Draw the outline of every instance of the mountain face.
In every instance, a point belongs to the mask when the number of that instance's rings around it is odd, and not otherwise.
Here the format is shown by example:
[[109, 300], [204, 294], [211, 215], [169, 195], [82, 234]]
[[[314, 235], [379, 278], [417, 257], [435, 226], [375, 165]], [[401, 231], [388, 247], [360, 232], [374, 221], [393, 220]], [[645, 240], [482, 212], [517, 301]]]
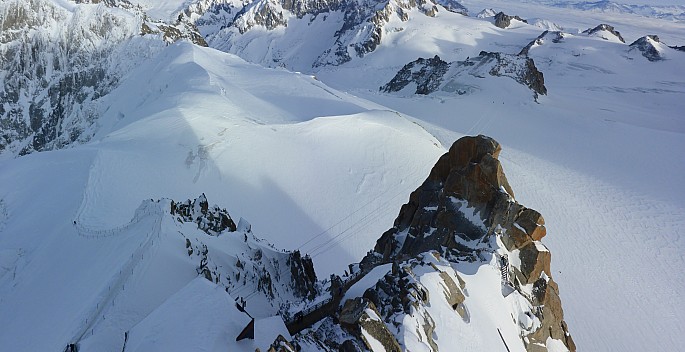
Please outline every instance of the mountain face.
[[19, 155], [60, 148], [76, 142], [82, 143], [89, 140], [98, 128], [98, 119], [103, 113], [99, 101], [117, 86], [132, 68], [157, 53], [167, 44], [186, 37], [201, 45], [205, 42], [192, 25], [185, 22], [170, 24], [150, 20], [141, 9], [125, 1], [63, 6], [48, 0], [8, 1], [0, 4], [2, 23], [0, 42], [0, 66], [3, 82], [0, 93], [0, 154]]
[[[270, 32], [267, 37], [274, 36], [279, 38], [279, 44], [271, 40], [266, 56], [262, 57], [262, 63], [269, 66], [287, 65], [289, 67], [300, 63], [291, 59], [302, 60], [308, 67], [337, 66], [346, 63], [356, 57], [362, 57], [374, 51], [381, 42], [388, 23], [391, 19], [396, 18], [403, 22], [408, 21], [411, 12], [416, 12], [429, 17], [434, 17], [439, 10], [467, 15], [467, 9], [456, 1], [450, 0], [388, 1], [366, 0], [301, 1], [286, 1], [260, 0], [239, 4], [232, 3], [212, 5], [197, 19], [196, 23], [201, 32], [207, 37], [210, 45], [228, 52], [240, 54], [254, 40], [261, 42], [265, 38], [257, 39], [251, 31], [255, 27], [262, 27]], [[317, 38], [307, 39], [306, 31], [317, 31]]]

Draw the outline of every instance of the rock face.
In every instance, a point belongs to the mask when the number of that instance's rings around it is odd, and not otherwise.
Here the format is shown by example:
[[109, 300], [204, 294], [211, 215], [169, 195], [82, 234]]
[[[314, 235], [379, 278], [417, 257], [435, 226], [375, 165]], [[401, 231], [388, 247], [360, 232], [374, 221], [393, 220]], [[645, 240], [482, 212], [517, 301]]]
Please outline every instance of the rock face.
[[660, 41], [658, 36], [654, 35], [648, 35], [640, 38], [630, 44], [631, 50], [638, 50], [644, 57], [653, 62], [663, 60], [662, 54], [659, 48], [663, 45]]
[[[364, 258], [366, 262], [393, 262], [415, 257], [423, 252], [434, 250], [451, 261], [478, 261], [482, 253], [492, 249], [482, 245], [496, 239], [504, 256], [516, 259], [509, 262], [505, 268], [510, 274], [510, 285], [532, 304], [534, 314], [541, 322], [538, 327], [530, 326], [523, 328], [524, 341], [529, 351], [535, 351], [545, 345], [548, 337], [562, 341], [571, 351], [576, 350], [564, 321], [557, 285], [551, 278], [549, 250], [539, 241], [546, 235], [545, 223], [541, 214], [516, 202], [498, 158], [501, 148], [495, 140], [484, 136], [462, 138], [455, 142], [447, 153], [440, 158], [423, 184], [411, 194], [409, 202], [402, 207], [393, 228], [382, 235], [371, 254]], [[450, 293], [448, 300], [458, 305], [462, 297], [457, 293]], [[445, 280], [447, 287], [456, 288], [456, 284]]]
[[448, 63], [442, 60], [437, 56], [427, 59], [420, 58], [412, 62], [405, 65], [388, 84], [379, 89], [384, 92], [396, 92], [401, 90], [411, 83], [415, 83], [416, 87], [415, 94], [427, 95], [438, 90], [442, 81], [450, 66]]
[[169, 212], [177, 224], [195, 224], [197, 228], [210, 236], [235, 236], [243, 247], [240, 255], [232, 254], [227, 258], [225, 253], [211, 251], [201, 238], [185, 237], [185, 249], [188, 255], [199, 262], [197, 269], [198, 274], [232, 292], [236, 290], [263, 294], [267, 300], [278, 305], [287, 303], [292, 296], [301, 299], [311, 299], [319, 293], [319, 287], [312, 260], [309, 256], [302, 256], [299, 251], [287, 252], [278, 250], [253, 235], [250, 227], [243, 219], [237, 227], [227, 211], [215, 205], [210, 207], [206, 197], [203, 193], [199, 198], [182, 202], [169, 201]]
[[510, 26], [511, 22], [512, 18], [513, 19], [526, 23], [528, 23], [527, 21], [523, 19], [518, 16], [511, 16], [506, 14], [502, 12], [498, 12], [494, 17], [495, 22], [493, 23], [498, 27], [504, 29]]
[[303, 257], [299, 251], [293, 251], [287, 261], [290, 268], [291, 277], [293, 278], [293, 289], [297, 296], [301, 297], [305, 297], [311, 300], [314, 298], [318, 291], [316, 285], [317, 280], [312, 259], [307, 255]]
[[357, 298], [346, 301], [340, 313], [339, 319], [342, 326], [350, 331], [362, 341], [368, 349], [374, 351], [373, 346], [369, 339], [369, 337], [381, 343], [385, 351], [392, 352], [400, 352], [402, 350], [394, 335], [388, 329], [380, 317], [375, 305], [366, 298]]
[[533, 60], [527, 56], [527, 49], [518, 55], [481, 51], [479, 56], [462, 61], [447, 63], [436, 56], [430, 59], [421, 58], [407, 64], [397, 73], [390, 82], [380, 88], [381, 91], [389, 93], [401, 91], [408, 87], [414, 88], [412, 93], [426, 95], [437, 91], [452, 92], [462, 95], [470, 93], [469, 87], [460, 83], [465, 75], [477, 78], [483, 78], [487, 75], [497, 77], [508, 77], [532, 90], [536, 99], [539, 95], [547, 95], [547, 90], [544, 84], [544, 74], [537, 69]]
[[206, 198], [204, 194], [193, 201], [188, 200], [182, 203], [171, 202], [171, 214], [177, 216], [180, 221], [197, 223], [199, 229], [208, 234], [215, 236], [222, 232], [227, 230], [231, 232], [236, 231], [236, 226], [226, 209], [221, 209], [215, 205], [210, 209]]
[[602, 32], [607, 32], [617, 38], [620, 42], [625, 43], [625, 39], [621, 36], [620, 32], [616, 31], [613, 26], [606, 24], [601, 24], [591, 29], [588, 29], [582, 32], [583, 33], [589, 35], [591, 35], [596, 34], [604, 39], [608, 40], [609, 39], [602, 35]]

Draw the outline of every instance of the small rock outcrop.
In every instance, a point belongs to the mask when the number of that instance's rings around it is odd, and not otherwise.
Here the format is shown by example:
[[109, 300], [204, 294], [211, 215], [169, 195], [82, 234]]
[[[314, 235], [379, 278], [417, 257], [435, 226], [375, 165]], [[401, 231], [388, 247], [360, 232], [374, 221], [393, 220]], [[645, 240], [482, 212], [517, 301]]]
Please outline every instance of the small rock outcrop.
[[630, 44], [630, 50], [637, 50], [641, 52], [642, 56], [653, 62], [663, 60], [662, 51], [658, 48], [663, 45], [657, 35], [647, 35], [638, 39]]
[[536, 39], [532, 41], [521, 50], [518, 55], [523, 56], [528, 56], [530, 49], [536, 46], [543, 45], [546, 40], [550, 40], [554, 43], [558, 43], [562, 42], [565, 36], [564, 32], [558, 31], [552, 31], [546, 30], [536, 38]]
[[193, 222], [197, 224], [198, 228], [208, 234], [215, 236], [226, 230], [230, 232], [236, 231], [236, 225], [226, 210], [222, 209], [215, 205], [210, 208], [207, 201], [206, 197], [203, 193], [200, 197], [192, 201], [188, 200], [184, 202], [177, 203], [172, 201], [170, 210], [171, 214], [177, 216], [178, 221], [183, 222]]
[[610, 39], [603, 35], [603, 32], [607, 32], [617, 38], [620, 42], [625, 43], [625, 40], [617, 30], [615, 30], [613, 26], [606, 24], [601, 24], [593, 28], [581, 32], [588, 35], [596, 35], [606, 40]]
[[498, 12], [494, 17], [495, 22], [493, 23], [498, 27], [504, 29], [510, 26], [511, 24], [511, 20], [517, 20], [525, 23], [529, 23], [527, 21], [523, 19], [518, 16], [511, 16], [506, 14], [502, 12]]
[[317, 293], [316, 284], [317, 280], [312, 259], [309, 255], [303, 257], [299, 251], [293, 251], [287, 261], [287, 262], [290, 267], [290, 272], [293, 279], [293, 291], [300, 297], [305, 297], [312, 300]]

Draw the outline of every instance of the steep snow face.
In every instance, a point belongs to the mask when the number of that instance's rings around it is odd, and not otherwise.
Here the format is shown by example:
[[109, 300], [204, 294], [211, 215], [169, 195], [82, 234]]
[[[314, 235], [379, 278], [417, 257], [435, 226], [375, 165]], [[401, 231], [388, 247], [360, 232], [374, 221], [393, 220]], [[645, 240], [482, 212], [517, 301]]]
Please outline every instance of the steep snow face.
[[2, 128], [0, 143], [0, 152], [7, 156], [57, 148], [78, 141], [83, 142], [92, 136], [98, 115], [97, 101], [115, 87], [124, 74], [143, 58], [151, 56], [163, 44], [150, 38], [132, 38], [140, 32], [142, 17], [123, 10], [99, 5], [60, 4], [45, 0], [7, 1], [0, 4], [2, 16], [2, 36], [0, 40], [0, 66], [2, 70], [2, 92], [0, 96], [0, 124]]

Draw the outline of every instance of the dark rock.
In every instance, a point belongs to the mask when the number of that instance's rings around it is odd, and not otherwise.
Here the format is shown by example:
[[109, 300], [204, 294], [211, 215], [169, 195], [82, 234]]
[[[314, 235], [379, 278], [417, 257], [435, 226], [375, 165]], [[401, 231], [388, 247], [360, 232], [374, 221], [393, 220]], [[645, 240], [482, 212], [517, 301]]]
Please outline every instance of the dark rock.
[[[613, 26], [606, 24], [601, 24], [591, 29], [588, 29], [582, 32], [582, 33], [590, 35], [594, 34], [601, 31], [605, 31], [609, 32], [615, 36], [623, 43], [625, 43], [625, 39], [621, 36], [620, 32], [616, 31]], [[606, 39], [608, 38], [603, 38]]]
[[[386, 232], [376, 244], [375, 251], [382, 254], [386, 261], [397, 255], [413, 257], [427, 250], [443, 247], [463, 252], [463, 239], [470, 240], [482, 238], [486, 233], [484, 221], [488, 219], [497, 202], [506, 202], [513, 193], [507, 181], [497, 157], [501, 149], [500, 145], [493, 139], [483, 136], [461, 138], [455, 142], [448, 152], [440, 158], [423, 184], [410, 195], [409, 203], [403, 205], [392, 229]], [[481, 224], [475, 224], [461, 212], [464, 207], [473, 208], [480, 216]], [[434, 227], [436, 231], [427, 231]]]
[[684, 51], [685, 53], [685, 46], [668, 46], [671, 48], [679, 51]]
[[190, 200], [183, 202], [171, 202], [171, 207], [170, 211], [172, 215], [176, 215], [178, 221], [185, 222], [192, 222], [196, 223], [199, 229], [210, 235], [218, 235], [225, 230], [232, 232], [236, 231], [236, 226], [226, 209], [221, 209], [215, 205], [210, 209], [206, 198], [203, 193], [201, 196], [191, 202]]
[[525, 47], [520, 51], [518, 55], [523, 56], [528, 56], [530, 50], [533, 46], [538, 45], [542, 45], [546, 39], [551, 39], [553, 43], [559, 43], [563, 41], [564, 37], [564, 33], [560, 31], [550, 31], [546, 30], [534, 40], [532, 41]]
[[496, 14], [494, 18], [495, 20], [494, 24], [498, 27], [504, 29], [510, 26], [512, 18], [522, 22], [527, 23], [529, 23], [527, 21], [523, 19], [518, 16], [512, 16], [502, 13], [504, 12], [500, 12]]
[[364, 350], [358, 345], [356, 341], [349, 339], [343, 342], [340, 346], [338, 351], [341, 352], [363, 352]]
[[296, 250], [290, 254], [288, 261], [290, 268], [291, 275], [293, 279], [293, 290], [298, 297], [304, 297], [311, 300], [315, 297], [318, 292], [316, 286], [317, 278], [314, 269], [313, 261], [309, 255], [302, 257], [300, 252]]
[[642, 37], [638, 39], [630, 45], [631, 50], [639, 50], [644, 57], [653, 62], [663, 60], [661, 53], [655, 44], [661, 43], [657, 35], [648, 35]]
[[390, 332], [385, 324], [380, 319], [380, 314], [371, 302], [363, 298], [350, 299], [346, 301], [340, 313], [339, 320], [342, 326], [349, 330], [353, 334], [363, 341], [368, 349], [372, 351], [372, 346], [361, 333], [362, 329], [383, 345], [385, 351], [392, 352], [400, 352], [401, 348], [394, 335]]
[[407, 64], [401, 69], [389, 83], [380, 88], [381, 91], [387, 93], [400, 91], [405, 88], [408, 84], [412, 82], [416, 84], [415, 94], [419, 94], [426, 95], [435, 91], [439, 88], [443, 78], [450, 66], [448, 63], [442, 60], [437, 54], [435, 57], [427, 59], [421, 58]]

